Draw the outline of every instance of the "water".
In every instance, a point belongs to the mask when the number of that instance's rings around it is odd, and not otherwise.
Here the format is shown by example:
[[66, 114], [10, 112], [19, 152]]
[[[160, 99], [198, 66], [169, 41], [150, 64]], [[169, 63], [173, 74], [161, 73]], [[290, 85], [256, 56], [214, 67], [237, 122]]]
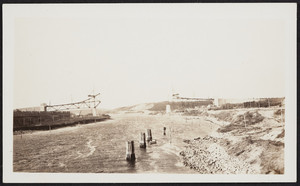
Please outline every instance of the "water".
[[[84, 173], [88, 172], [101, 173], [197, 173], [190, 169], [182, 164], [179, 153], [185, 146], [184, 139], [192, 139], [198, 137], [203, 137], [216, 129], [211, 124], [201, 118], [195, 119], [188, 118], [188, 119], [178, 116], [155, 116], [139, 114], [126, 114], [124, 115], [112, 115], [112, 120], [91, 124], [48, 131], [37, 132], [23, 135], [21, 139], [20, 135], [14, 135], [14, 171], [21, 172], [80, 172]], [[146, 149], [139, 148], [140, 135], [141, 131], [146, 133], [147, 129], [151, 129], [153, 139], [157, 140], [157, 144], [152, 145], [148, 144]], [[125, 160], [126, 152], [126, 141], [133, 141], [135, 142], [135, 150], [136, 162], [129, 162]], [[163, 135], [163, 128], [166, 127], [166, 135]]]

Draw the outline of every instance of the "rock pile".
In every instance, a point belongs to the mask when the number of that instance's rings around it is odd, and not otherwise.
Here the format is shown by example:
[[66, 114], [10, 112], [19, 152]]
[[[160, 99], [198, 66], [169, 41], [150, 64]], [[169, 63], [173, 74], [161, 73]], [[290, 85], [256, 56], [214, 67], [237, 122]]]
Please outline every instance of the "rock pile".
[[233, 123], [238, 124], [240, 124], [244, 122], [244, 120], [247, 124], [247, 125], [251, 124], [255, 124], [261, 122], [264, 118], [261, 114], [256, 111], [249, 111], [245, 113], [237, 116], [234, 118], [233, 119]]
[[237, 157], [229, 155], [223, 147], [218, 144], [220, 139], [215, 138], [211, 137], [204, 137], [204, 138], [191, 141], [184, 151], [180, 152], [180, 154], [183, 158], [184, 165], [189, 166], [189, 167], [198, 171], [203, 174], [254, 174], [258, 172], [252, 168], [249, 163], [241, 160]]

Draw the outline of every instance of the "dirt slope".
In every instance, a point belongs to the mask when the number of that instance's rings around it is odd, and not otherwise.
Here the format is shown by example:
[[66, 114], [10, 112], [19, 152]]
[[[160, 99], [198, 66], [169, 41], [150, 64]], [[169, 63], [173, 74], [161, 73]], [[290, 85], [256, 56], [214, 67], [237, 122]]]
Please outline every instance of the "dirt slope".
[[284, 173], [284, 129], [282, 120], [278, 119], [279, 114], [277, 109], [253, 109], [251, 110], [231, 110], [214, 112], [214, 111], [205, 114], [209, 121], [214, 120], [219, 122], [220, 128], [210, 136], [202, 138], [197, 138], [189, 142], [184, 151], [180, 153], [182, 155], [184, 164], [204, 174], [282, 174]]

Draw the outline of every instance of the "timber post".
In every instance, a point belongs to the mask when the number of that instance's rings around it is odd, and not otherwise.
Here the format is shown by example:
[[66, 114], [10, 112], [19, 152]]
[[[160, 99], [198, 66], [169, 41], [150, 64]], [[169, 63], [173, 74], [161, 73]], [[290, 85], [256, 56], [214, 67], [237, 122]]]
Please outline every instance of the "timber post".
[[149, 141], [147, 142], [152, 141], [152, 136], [151, 129], [147, 129], [147, 141]]
[[146, 137], [145, 133], [142, 132], [141, 134], [140, 147], [141, 148], [146, 148]]
[[134, 141], [127, 141], [126, 144], [126, 160], [129, 161], [135, 161], [134, 145]]

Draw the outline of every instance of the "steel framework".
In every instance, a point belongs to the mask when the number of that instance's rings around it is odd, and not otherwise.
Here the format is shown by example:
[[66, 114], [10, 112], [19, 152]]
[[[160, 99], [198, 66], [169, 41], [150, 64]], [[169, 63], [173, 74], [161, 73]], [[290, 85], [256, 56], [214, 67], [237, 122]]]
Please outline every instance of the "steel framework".
[[102, 102], [98, 99], [95, 98], [99, 95], [101, 94], [99, 92], [98, 94], [92, 95], [88, 95], [89, 98], [85, 100], [78, 102], [64, 104], [52, 105], [46, 105], [44, 108], [45, 111], [56, 111], [69, 110], [73, 110], [85, 108], [94, 108], [94, 109]]
[[178, 93], [176, 94], [172, 94], [172, 96], [173, 100], [184, 101], [184, 100], [187, 101], [187, 100], [194, 101], [212, 101], [215, 99], [209, 98], [192, 98], [184, 97], [180, 97]]

